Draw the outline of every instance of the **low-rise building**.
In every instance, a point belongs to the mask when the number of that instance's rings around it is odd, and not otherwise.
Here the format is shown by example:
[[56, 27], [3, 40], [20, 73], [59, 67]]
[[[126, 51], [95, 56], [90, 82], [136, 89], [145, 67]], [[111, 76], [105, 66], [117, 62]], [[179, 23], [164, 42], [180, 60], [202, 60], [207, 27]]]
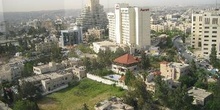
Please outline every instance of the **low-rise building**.
[[79, 79], [79, 80], [86, 77], [86, 67], [85, 66], [81, 66], [77, 67], [79, 66], [74, 66], [72, 70], [74, 75], [78, 77]]
[[11, 63], [3, 65], [1, 65], [0, 70], [0, 80], [14, 81], [20, 78], [23, 70], [24, 68], [24, 64], [21, 62], [17, 62], [15, 63]]
[[36, 74], [42, 74], [56, 71], [59, 69], [64, 68], [64, 65], [53, 62], [51, 62], [48, 64], [38, 66], [34, 66], [33, 68], [33, 72]]
[[100, 42], [94, 42], [93, 44], [93, 48], [94, 52], [99, 53], [100, 50], [104, 51], [108, 49], [114, 52], [118, 49], [117, 48], [121, 47], [117, 44], [113, 42], [107, 41], [102, 41]]
[[152, 45], [146, 53], [151, 55], [154, 56], [158, 56], [160, 53], [160, 48], [158, 47], [152, 47]]
[[212, 93], [206, 91], [206, 90], [194, 87], [192, 87], [189, 91], [188, 89], [188, 94], [189, 96], [193, 96], [194, 102], [193, 100], [193, 104], [198, 105], [202, 105], [202, 106], [206, 104], [206, 102], [212, 98]]
[[112, 71], [113, 71], [120, 74], [125, 74], [126, 72], [127, 71], [132, 71], [130, 72], [135, 71], [138, 69], [138, 66], [137, 66], [140, 61], [139, 62], [138, 58], [136, 58], [130, 54], [126, 54], [124, 55], [119, 57], [114, 60], [112, 66]]
[[88, 31], [89, 32], [85, 33], [85, 37], [83, 38], [86, 38], [88, 41], [90, 37], [93, 38], [100, 39], [104, 38], [105, 34], [105, 30], [104, 29], [92, 28], [93, 29], [88, 29]]
[[172, 62], [168, 63], [170, 62], [161, 62], [160, 65], [160, 69], [161, 75], [165, 77], [166, 78], [171, 78], [173, 80], [177, 80], [183, 75], [185, 75], [189, 73], [189, 65], [187, 64]]
[[42, 74], [29, 77], [21, 79], [19, 79], [19, 84], [22, 86], [23, 83], [28, 82], [32, 83], [33, 84], [37, 87], [38, 87], [42, 90], [42, 94], [46, 94], [51, 93], [55, 91], [59, 90], [63, 88], [68, 87], [68, 83], [73, 80], [74, 80], [75, 77], [74, 77], [73, 73], [69, 70], [65, 70], [60, 72], [55, 72], [47, 74]]
[[113, 97], [108, 100], [105, 100], [101, 102], [100, 102], [97, 104], [96, 104], [94, 108], [96, 109], [94, 110], [134, 110], [134, 107], [131, 106], [122, 102], [124, 101], [120, 98], [114, 97]]

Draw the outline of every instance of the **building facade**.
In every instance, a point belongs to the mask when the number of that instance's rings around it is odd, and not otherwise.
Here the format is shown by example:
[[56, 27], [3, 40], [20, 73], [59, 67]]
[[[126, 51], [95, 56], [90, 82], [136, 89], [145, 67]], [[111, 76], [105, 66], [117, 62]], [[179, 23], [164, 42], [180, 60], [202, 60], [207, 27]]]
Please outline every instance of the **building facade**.
[[137, 49], [146, 49], [149, 45], [150, 47], [150, 13], [149, 9], [144, 9], [142, 8], [129, 6], [128, 4], [116, 4], [115, 7], [115, 13], [108, 13], [109, 27], [109, 39], [119, 44], [125, 44], [129, 46], [135, 47]]
[[192, 16], [192, 29], [191, 46], [194, 48], [200, 48], [201, 50], [201, 57], [208, 58], [209, 58], [209, 54], [210, 56], [212, 46], [215, 46], [216, 48], [217, 53], [217, 57], [220, 57], [220, 25], [219, 27], [220, 22], [220, 18], [219, 11], [215, 10], [216, 11], [205, 12], [201, 12], [193, 13]]
[[59, 46], [63, 48], [67, 47], [68, 46], [72, 46], [76, 44], [82, 43], [83, 38], [82, 38], [83, 36], [82, 31], [82, 27], [78, 26], [80, 25], [75, 25], [72, 29], [66, 30], [61, 30], [61, 34], [59, 42]]
[[102, 5], [100, 5], [99, 0], [89, 0], [89, 3], [83, 8], [81, 13], [79, 17], [76, 20], [76, 22], [82, 25], [83, 29], [84, 30], [88, 30], [86, 29], [97, 27], [103, 29], [105, 29], [107, 25], [108, 20], [107, 19], [106, 12], [105, 14], [104, 9]]

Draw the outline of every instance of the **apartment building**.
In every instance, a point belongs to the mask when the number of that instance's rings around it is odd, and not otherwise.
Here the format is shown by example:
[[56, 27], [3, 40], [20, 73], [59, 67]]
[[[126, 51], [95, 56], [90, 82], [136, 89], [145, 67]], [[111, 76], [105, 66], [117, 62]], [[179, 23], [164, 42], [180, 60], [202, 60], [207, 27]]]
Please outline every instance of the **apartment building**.
[[99, 0], [89, 0], [89, 3], [83, 8], [79, 17], [77, 19], [76, 17], [76, 22], [80, 24], [83, 28], [85, 30], [89, 29], [90, 28], [98, 27], [102, 29], [105, 29], [107, 25], [108, 21], [106, 16], [106, 12], [105, 14], [104, 9], [102, 5], [100, 5]]
[[173, 80], [177, 80], [183, 75], [185, 75], [189, 73], [189, 65], [187, 64], [172, 62], [168, 63], [170, 62], [161, 62], [160, 64], [160, 68], [161, 76], [165, 77], [166, 78], [171, 78]]
[[79, 80], [86, 77], [86, 67], [84, 66], [74, 66], [72, 69], [73, 74], [79, 78]]
[[14, 81], [20, 78], [23, 70], [24, 68], [24, 64], [21, 62], [14, 62], [16, 63], [11, 63], [3, 65], [0, 66], [0, 78], [1, 82], [3, 80], [11, 81]]
[[149, 45], [150, 47], [150, 13], [149, 9], [142, 8], [129, 6], [130, 5], [126, 4], [122, 3], [123, 4], [115, 4], [115, 13], [108, 13], [109, 27], [109, 38], [110, 40], [119, 44], [125, 44], [129, 46], [131, 46], [137, 49], [146, 49]]
[[220, 25], [219, 27], [220, 21], [220, 12], [217, 10], [213, 10], [215, 11], [203, 12], [194, 12], [192, 15], [192, 29], [191, 46], [194, 48], [200, 48], [201, 50], [201, 57], [208, 58], [209, 58], [209, 54], [210, 56], [212, 46], [215, 46], [216, 48], [217, 53], [217, 57], [220, 57], [220, 37]]

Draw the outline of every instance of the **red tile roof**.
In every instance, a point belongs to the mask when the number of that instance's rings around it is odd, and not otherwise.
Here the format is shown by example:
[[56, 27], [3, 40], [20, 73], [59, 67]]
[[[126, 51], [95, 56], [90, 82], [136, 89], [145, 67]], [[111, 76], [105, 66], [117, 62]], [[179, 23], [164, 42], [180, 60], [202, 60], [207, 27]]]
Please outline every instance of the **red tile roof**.
[[129, 54], [125, 54], [125, 55], [119, 57], [114, 60], [114, 62], [122, 64], [126, 64], [127, 65], [137, 63], [139, 62], [135, 57]]

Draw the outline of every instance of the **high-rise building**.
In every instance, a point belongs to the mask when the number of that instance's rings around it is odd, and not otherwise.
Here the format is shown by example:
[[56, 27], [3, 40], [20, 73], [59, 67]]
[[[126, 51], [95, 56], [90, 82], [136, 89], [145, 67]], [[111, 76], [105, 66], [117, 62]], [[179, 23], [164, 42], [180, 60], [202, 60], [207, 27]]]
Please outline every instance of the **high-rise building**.
[[209, 54], [210, 56], [212, 46], [216, 46], [217, 56], [220, 57], [220, 21], [220, 14], [218, 10], [214, 10], [214, 11], [198, 13], [193, 13], [192, 16], [192, 29], [191, 46], [194, 48], [200, 48], [201, 50], [201, 57], [208, 58], [209, 58]]
[[99, 4], [99, 0], [89, 0], [89, 2], [82, 10], [81, 14], [76, 20], [77, 23], [81, 24], [84, 30], [86, 30], [90, 28], [94, 28], [96, 27], [101, 28], [103, 28], [101, 29], [106, 28], [106, 27], [108, 23], [107, 17], [105, 11], [104, 13], [104, 9], [103, 6]]
[[76, 44], [82, 43], [83, 38], [81, 37], [83, 37], [82, 32], [82, 27], [78, 26], [80, 25], [75, 25], [72, 29], [66, 30], [61, 30], [61, 34], [59, 42], [59, 46], [63, 48], [67, 46], [74, 46], [72, 45]]
[[115, 7], [115, 13], [108, 13], [108, 17], [109, 23], [108, 28], [109, 26], [109, 39], [119, 44], [125, 44], [129, 46], [131, 46], [139, 50], [142, 49], [146, 49], [149, 45], [150, 47], [150, 13], [149, 9], [147, 9], [136, 7], [129, 6], [128, 4], [116, 4]]

